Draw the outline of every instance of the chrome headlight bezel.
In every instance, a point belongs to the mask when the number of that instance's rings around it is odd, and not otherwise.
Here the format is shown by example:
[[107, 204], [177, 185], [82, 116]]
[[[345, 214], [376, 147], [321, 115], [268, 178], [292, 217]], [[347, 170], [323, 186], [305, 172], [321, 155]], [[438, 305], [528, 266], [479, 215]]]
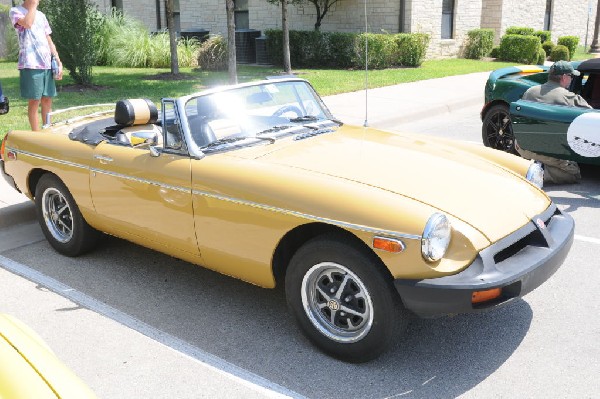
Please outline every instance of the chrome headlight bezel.
[[543, 188], [544, 176], [544, 170], [542, 164], [536, 161], [529, 166], [526, 176], [526, 179], [537, 187], [541, 189]]
[[421, 242], [421, 247], [422, 257], [428, 262], [436, 262], [443, 258], [446, 253], [450, 243], [452, 230], [450, 222], [446, 215], [439, 213], [435, 213], [428, 219], [423, 232]]

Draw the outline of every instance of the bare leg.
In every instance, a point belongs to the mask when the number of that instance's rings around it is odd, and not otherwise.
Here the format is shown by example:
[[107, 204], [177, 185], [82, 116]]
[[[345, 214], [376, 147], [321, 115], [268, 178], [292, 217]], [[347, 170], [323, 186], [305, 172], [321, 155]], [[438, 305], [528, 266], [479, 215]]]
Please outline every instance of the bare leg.
[[51, 112], [52, 108], [52, 97], [42, 97], [41, 102], [42, 121], [42, 125], [45, 125], [47, 122], [47, 117], [49, 112]]
[[39, 125], [38, 111], [40, 103], [40, 100], [38, 100], [30, 99], [28, 103], [28, 116], [31, 128], [34, 131], [40, 130]]

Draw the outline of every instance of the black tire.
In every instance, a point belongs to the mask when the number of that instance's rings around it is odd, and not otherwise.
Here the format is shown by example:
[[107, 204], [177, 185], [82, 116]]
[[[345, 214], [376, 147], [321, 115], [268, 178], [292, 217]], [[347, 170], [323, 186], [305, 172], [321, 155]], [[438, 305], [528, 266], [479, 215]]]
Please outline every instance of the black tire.
[[482, 137], [484, 145], [489, 147], [517, 155], [515, 148], [515, 138], [512, 127], [508, 105], [502, 104], [496, 104], [487, 111], [484, 117], [482, 127]]
[[346, 240], [333, 236], [324, 236], [313, 239], [300, 248], [292, 259], [286, 274], [286, 297], [288, 306], [304, 333], [310, 341], [326, 353], [341, 360], [356, 363], [368, 361], [377, 357], [399, 339], [408, 322], [408, 315], [390, 278], [381, 271], [380, 260], [371, 252], [351, 244]]
[[87, 224], [83, 218], [72, 196], [62, 181], [56, 176], [52, 174], [45, 174], [40, 178], [35, 191], [35, 201], [38, 220], [46, 239], [57, 252], [72, 257], [80, 255], [92, 249], [97, 243], [100, 233]]

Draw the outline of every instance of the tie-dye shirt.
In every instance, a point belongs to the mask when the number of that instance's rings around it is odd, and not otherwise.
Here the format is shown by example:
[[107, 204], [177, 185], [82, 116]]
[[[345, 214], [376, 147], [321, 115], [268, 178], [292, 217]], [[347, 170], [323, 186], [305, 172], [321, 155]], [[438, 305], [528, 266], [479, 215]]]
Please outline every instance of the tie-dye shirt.
[[17, 24], [20, 19], [24, 18], [28, 11], [25, 7], [20, 6], [11, 8], [9, 15], [12, 23], [17, 33], [19, 45], [18, 69], [51, 69], [51, 52], [47, 38], [52, 32], [45, 14], [37, 10], [34, 22], [31, 28], [27, 29]]

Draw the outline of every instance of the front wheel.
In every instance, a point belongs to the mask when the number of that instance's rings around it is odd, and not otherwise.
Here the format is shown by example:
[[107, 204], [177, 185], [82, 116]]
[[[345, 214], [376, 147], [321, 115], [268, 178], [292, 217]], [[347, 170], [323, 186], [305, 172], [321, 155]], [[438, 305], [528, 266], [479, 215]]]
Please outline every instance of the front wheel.
[[39, 223], [46, 238], [54, 249], [63, 255], [72, 256], [77, 256], [90, 250], [96, 243], [99, 235], [98, 231], [89, 226], [82, 216], [72, 196], [62, 181], [54, 175], [46, 174], [40, 178], [35, 191], [35, 202]]
[[483, 144], [488, 147], [504, 151], [509, 153], [516, 154], [515, 145], [515, 137], [512, 128], [509, 110], [508, 106], [503, 104], [498, 104], [491, 107], [487, 112], [483, 120], [482, 133]]
[[374, 359], [391, 346], [405, 326], [407, 319], [402, 303], [389, 278], [380, 269], [379, 261], [374, 254], [350, 244], [347, 240], [336, 237], [319, 237], [302, 246], [291, 260], [286, 277], [286, 294], [288, 306], [306, 336], [322, 350], [332, 356], [345, 361], [362, 362]]

